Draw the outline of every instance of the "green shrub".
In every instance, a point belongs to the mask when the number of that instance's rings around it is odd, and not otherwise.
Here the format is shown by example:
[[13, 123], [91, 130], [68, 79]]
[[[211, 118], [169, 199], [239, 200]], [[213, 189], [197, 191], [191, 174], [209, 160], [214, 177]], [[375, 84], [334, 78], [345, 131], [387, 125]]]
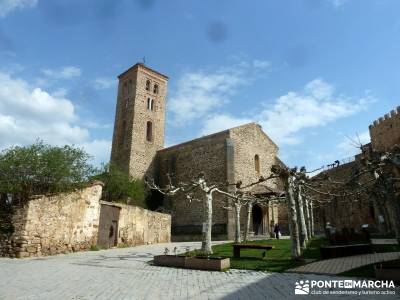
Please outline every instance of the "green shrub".
[[116, 166], [112, 164], [106, 164], [102, 169], [99, 175], [94, 176], [93, 179], [99, 180], [103, 182], [105, 186], [103, 190], [103, 199], [107, 201], [118, 202], [134, 205], [140, 206], [146, 208], [146, 191], [144, 182], [141, 180], [132, 179], [129, 175], [122, 171]]
[[1, 195], [0, 193], [0, 234], [2, 234], [11, 235], [14, 231], [14, 226], [13, 226], [11, 221], [13, 212], [13, 208], [11, 204], [6, 201], [7, 197], [7, 195]]
[[97, 245], [91, 245], [90, 250], [91, 251], [97, 251], [101, 250], [99, 246]]
[[37, 194], [56, 193], [69, 191], [81, 187], [93, 174], [94, 168], [87, 163], [90, 157], [84, 150], [67, 145], [62, 147], [51, 146], [39, 141], [32, 145], [23, 147], [17, 146], [3, 150], [0, 154], [0, 194], [12, 194], [14, 199], [21, 199], [25, 200], [31, 196]]

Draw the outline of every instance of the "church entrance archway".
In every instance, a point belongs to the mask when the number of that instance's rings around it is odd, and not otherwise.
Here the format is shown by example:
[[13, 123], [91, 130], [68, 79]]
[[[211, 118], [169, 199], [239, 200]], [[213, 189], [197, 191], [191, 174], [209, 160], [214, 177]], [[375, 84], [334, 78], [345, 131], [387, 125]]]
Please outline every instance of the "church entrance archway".
[[263, 213], [262, 208], [258, 205], [257, 204], [253, 206], [252, 211], [253, 227], [253, 231], [255, 235], [258, 235], [263, 233], [262, 227], [263, 221]]

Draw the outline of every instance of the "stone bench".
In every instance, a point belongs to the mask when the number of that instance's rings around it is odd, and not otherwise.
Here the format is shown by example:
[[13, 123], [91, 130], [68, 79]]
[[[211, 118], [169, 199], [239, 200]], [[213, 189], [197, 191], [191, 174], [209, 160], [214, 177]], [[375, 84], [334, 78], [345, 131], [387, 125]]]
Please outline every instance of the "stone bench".
[[350, 256], [357, 255], [373, 253], [373, 250], [371, 244], [354, 244], [352, 245], [344, 245], [326, 246], [320, 247], [320, 251], [322, 259], [328, 259], [333, 258]]
[[233, 252], [234, 258], [240, 258], [240, 250], [243, 249], [253, 249], [268, 250], [266, 251], [273, 249], [273, 246], [268, 245], [256, 244], [233, 244]]

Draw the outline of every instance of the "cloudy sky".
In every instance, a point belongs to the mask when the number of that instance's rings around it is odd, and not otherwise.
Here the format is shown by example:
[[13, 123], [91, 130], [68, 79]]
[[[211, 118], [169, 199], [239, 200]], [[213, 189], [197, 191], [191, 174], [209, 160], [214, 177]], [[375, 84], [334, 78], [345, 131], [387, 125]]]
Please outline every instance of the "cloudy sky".
[[287, 0], [273, 1], [211, 0], [207, 1], [167, 0], [0, 0], [0, 150], [16, 144], [30, 144], [38, 138], [52, 144], [73, 144], [83, 147], [94, 156], [96, 163], [109, 160], [116, 96], [116, 76], [145, 56], [147, 65], [169, 76], [169, 84], [166, 141], [168, 146], [203, 135], [252, 121], [258, 122], [280, 147], [280, 156], [289, 166], [304, 165], [312, 169], [352, 155], [356, 152], [354, 141], [368, 142], [368, 124], [400, 104], [400, 20], [398, 16], [400, 2], [396, 0]]

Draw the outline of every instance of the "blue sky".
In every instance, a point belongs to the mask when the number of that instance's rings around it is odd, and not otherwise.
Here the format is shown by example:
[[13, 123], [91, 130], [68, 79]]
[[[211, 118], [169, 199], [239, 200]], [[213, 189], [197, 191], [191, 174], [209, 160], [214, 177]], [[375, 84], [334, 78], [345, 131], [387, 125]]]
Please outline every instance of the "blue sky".
[[279, 146], [281, 159], [290, 166], [301, 165], [313, 168], [353, 155], [356, 150], [347, 137], [368, 142], [368, 125], [400, 104], [400, 20], [398, 16], [400, 2], [396, 0], [308, 0], [253, 1], [125, 0], [0, 0], [0, 149], [17, 144], [30, 144], [38, 138], [53, 144], [72, 143], [86, 148], [95, 158], [95, 162], [108, 161], [109, 157], [116, 98], [116, 76], [145, 56], [147, 65], [169, 76], [169, 80], [166, 144], [170, 145], [250, 121], [258, 121]]

